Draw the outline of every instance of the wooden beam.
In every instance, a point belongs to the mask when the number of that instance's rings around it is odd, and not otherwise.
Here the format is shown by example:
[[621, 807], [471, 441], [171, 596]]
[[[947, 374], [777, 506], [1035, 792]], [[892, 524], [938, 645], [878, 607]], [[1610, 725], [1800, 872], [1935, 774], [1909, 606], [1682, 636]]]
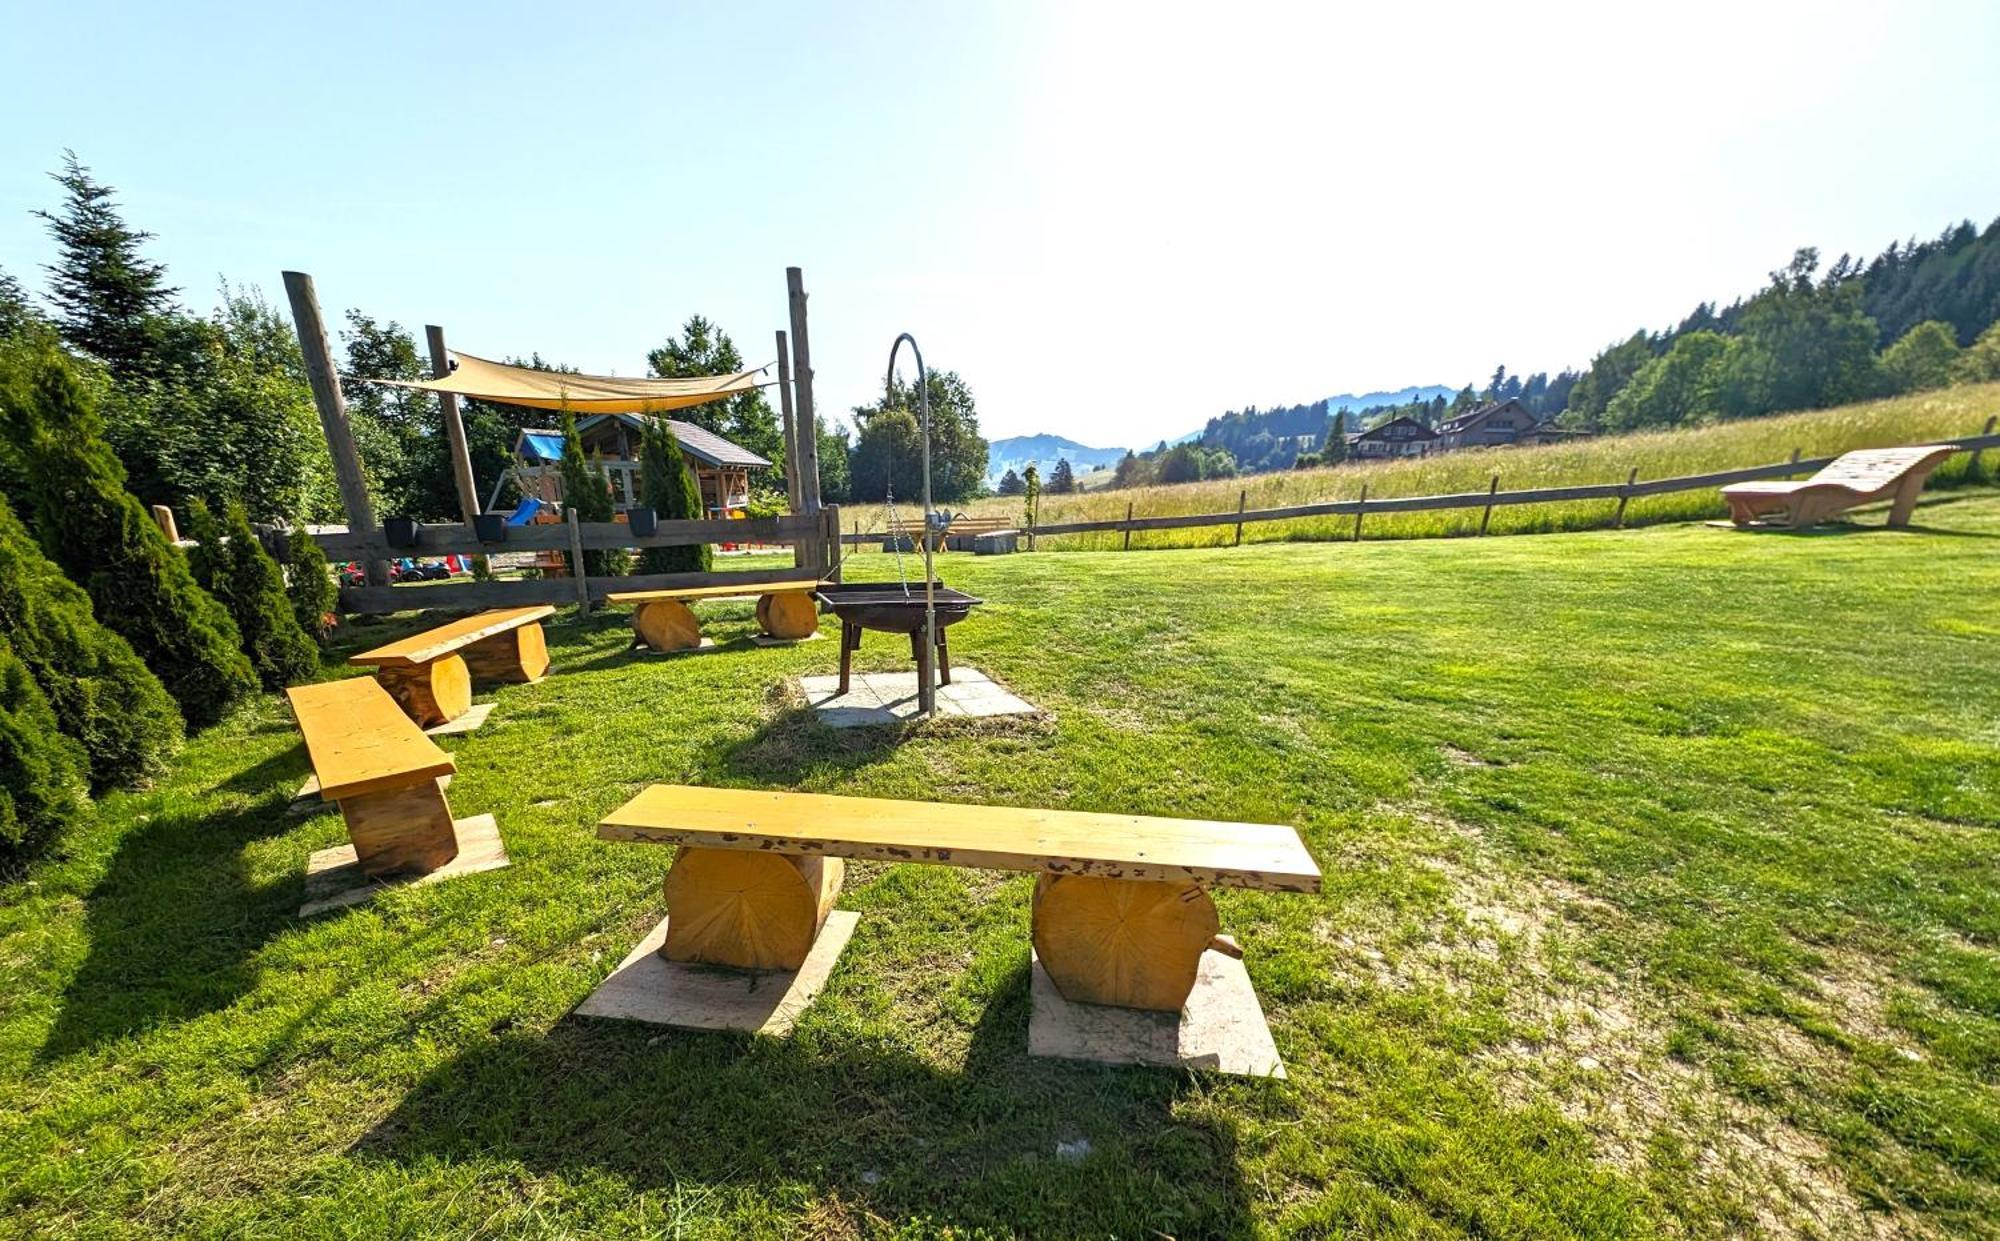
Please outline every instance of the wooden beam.
[[566, 522], [569, 538], [572, 568], [575, 583], [576, 599], [580, 615], [587, 615], [590, 609], [589, 585], [579, 522], [576, 509], [571, 505], [566, 512]]
[[[817, 517], [788, 515], [770, 518], [661, 521], [653, 535], [636, 536], [624, 522], [583, 522], [580, 527], [584, 547], [591, 550], [676, 546], [721, 542], [793, 544], [823, 540], [822, 525]], [[504, 543], [481, 544], [473, 527], [452, 523], [423, 525], [414, 548], [390, 550], [381, 532], [366, 536], [343, 533], [329, 533], [312, 536], [331, 559], [348, 559], [365, 556], [440, 556], [450, 554], [474, 555], [505, 551], [569, 550], [567, 528], [551, 523], [512, 527]]]
[[[353, 438], [344, 400], [312, 279], [307, 273], [288, 271], [281, 273], [292, 311], [309, 383], [329, 449], [339, 493], [350, 531], [362, 534], [375, 533], [377, 526], [359, 456]], [[387, 585], [389, 565], [384, 561], [368, 561], [365, 572], [371, 585]]]
[[793, 361], [793, 380], [797, 422], [796, 433], [800, 442], [802, 499], [804, 511], [814, 513], [821, 508], [818, 444], [818, 424], [816, 418], [807, 316], [807, 296], [800, 267], [788, 267], [786, 271]]
[[792, 384], [790, 351], [786, 332], [779, 329], [776, 333], [776, 369], [782, 420], [782, 431], [786, 463], [786, 477], [789, 506], [794, 513], [803, 511], [802, 469], [803, 462], [795, 418]]
[[[343, 588], [340, 597], [343, 612], [379, 614], [426, 609], [460, 611], [541, 604], [573, 605], [579, 596], [576, 579], [547, 578]], [[589, 596], [593, 604], [602, 602], [608, 593], [685, 586], [745, 584], [796, 577], [799, 571], [789, 566], [774, 569], [721, 572], [586, 578]]]
[[[449, 455], [463, 521], [470, 524], [481, 511], [457, 394], [440, 391], [438, 395], [442, 421], [447, 436]], [[426, 332], [434, 378], [444, 378], [451, 372], [442, 327], [437, 325], [427, 325]]]

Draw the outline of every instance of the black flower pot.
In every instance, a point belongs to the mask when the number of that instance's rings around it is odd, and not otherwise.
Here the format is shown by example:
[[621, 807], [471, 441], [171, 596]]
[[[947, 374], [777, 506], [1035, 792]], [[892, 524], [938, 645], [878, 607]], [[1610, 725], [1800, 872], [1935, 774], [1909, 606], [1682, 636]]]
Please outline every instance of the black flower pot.
[[643, 538], [652, 536], [657, 530], [657, 515], [654, 509], [644, 507], [636, 507], [628, 510], [628, 519], [630, 531], [634, 536]]
[[400, 549], [413, 549], [418, 547], [421, 525], [416, 519], [408, 517], [391, 517], [386, 519], [384, 526], [385, 538], [390, 547]]
[[474, 516], [474, 527], [477, 539], [483, 543], [496, 543], [505, 542], [507, 538], [507, 514], [497, 513], [482, 513]]

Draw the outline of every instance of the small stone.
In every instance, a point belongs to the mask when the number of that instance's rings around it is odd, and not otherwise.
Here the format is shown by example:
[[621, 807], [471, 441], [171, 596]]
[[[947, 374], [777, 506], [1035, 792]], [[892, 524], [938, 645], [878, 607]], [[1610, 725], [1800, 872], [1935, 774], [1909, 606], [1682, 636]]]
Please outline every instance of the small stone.
[[882, 1174], [876, 1170], [871, 1169], [863, 1171], [860, 1175], [860, 1180], [867, 1185], [874, 1185], [880, 1182], [882, 1178]]
[[503, 937], [496, 937], [491, 941], [493, 946], [506, 946], [507, 940]]
[[1092, 1148], [1090, 1142], [1083, 1137], [1070, 1141], [1059, 1141], [1056, 1145], [1056, 1154], [1058, 1158], [1070, 1162], [1080, 1161], [1091, 1153]]
[[1906, 1060], [1915, 1063], [1920, 1063], [1924, 1060], [1922, 1054], [1914, 1049], [1910, 1048], [1897, 1048], [1897, 1054]]
[[1576, 1063], [1577, 1067], [1585, 1071], [1596, 1071], [1602, 1067], [1600, 1063], [1596, 1058], [1589, 1056], [1582, 1056], [1577, 1059]]

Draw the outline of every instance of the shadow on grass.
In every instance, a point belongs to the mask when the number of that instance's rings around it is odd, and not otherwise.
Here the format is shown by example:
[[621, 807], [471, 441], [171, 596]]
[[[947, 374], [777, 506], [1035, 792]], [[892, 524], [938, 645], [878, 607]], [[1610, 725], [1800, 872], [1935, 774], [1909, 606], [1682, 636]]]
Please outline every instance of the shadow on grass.
[[[297, 909], [302, 881], [252, 886], [242, 854], [249, 841], [286, 831], [285, 802], [274, 794], [237, 810], [205, 814], [161, 815], [123, 837], [102, 878], [85, 899], [88, 955], [64, 993], [63, 1004], [37, 1058], [45, 1062], [161, 1023], [184, 1020], [235, 1003], [255, 981], [249, 959]], [[256, 770], [273, 769], [298, 759], [290, 752], [262, 763]]]
[[797, 783], [803, 775], [813, 771], [851, 772], [889, 759], [911, 730], [906, 724], [834, 729], [820, 720], [814, 710], [794, 703], [781, 706], [776, 714], [749, 737], [723, 747], [717, 756], [720, 773], [734, 779], [753, 781], [762, 785], [787, 786]]
[[700, 1185], [766, 1200], [766, 1211], [781, 1211], [803, 1182], [886, 1219], [1035, 1235], [1225, 1235], [1246, 1228], [1247, 1204], [1232, 1125], [1212, 1116], [1175, 1116], [1177, 1102], [1196, 1087], [1184, 1073], [1089, 1066], [1027, 1057], [1028, 975], [1025, 966], [987, 1003], [960, 1070], [942, 1070], [905, 1051], [805, 1024], [789, 1038], [758, 1038], [568, 1017], [543, 1036], [508, 1033], [466, 1052], [431, 1075], [355, 1147], [354, 1154], [420, 1168], [435, 1161], [521, 1164], [541, 1174], [610, 1174], [639, 1191]]

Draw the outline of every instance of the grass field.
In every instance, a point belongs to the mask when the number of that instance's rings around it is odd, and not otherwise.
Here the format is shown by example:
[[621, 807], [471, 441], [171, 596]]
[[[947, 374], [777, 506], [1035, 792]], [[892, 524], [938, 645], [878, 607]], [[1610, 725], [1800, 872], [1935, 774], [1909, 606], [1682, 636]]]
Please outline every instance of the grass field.
[[[1372, 498], [1484, 492], [1497, 473], [1502, 490], [1623, 482], [1634, 467], [1642, 480], [1692, 475], [1783, 461], [1797, 448], [1809, 459], [1858, 448], [1940, 441], [1977, 433], [2000, 408], [2000, 384], [1968, 386], [1829, 410], [1735, 422], [1695, 429], [1608, 437], [1566, 445], [1462, 451], [1409, 461], [1359, 464], [1197, 483], [1041, 497], [1039, 524], [1122, 519], [1130, 502], [1136, 517], [1234, 512], [1244, 491], [1251, 510], [1356, 499], [1365, 484]], [[1611, 525], [1615, 500], [1554, 505], [1526, 505], [1494, 510], [1492, 533], [1593, 529]], [[1364, 538], [1435, 537], [1476, 533], [1482, 514], [1476, 509], [1367, 517]], [[1726, 516], [1726, 508], [1712, 489], [1634, 499], [1625, 514], [1628, 526]], [[1349, 538], [1354, 523], [1349, 516], [1246, 525], [1245, 542]], [[1222, 546], [1234, 539], [1233, 525], [1134, 534], [1133, 547]], [[1122, 533], [1067, 535], [1044, 543], [1047, 550], [1106, 550], [1123, 545]], [[1022, 520], [1023, 500], [997, 497], [966, 504], [967, 512]], [[1968, 458], [1959, 455], [1935, 476], [1937, 485], [1951, 486], [1963, 477]], [[849, 530], [858, 515], [866, 528], [883, 522], [866, 504], [842, 515]], [[1987, 477], [2000, 453], [1987, 453]]]
[[[338, 816], [286, 811], [306, 766], [286, 711], [270, 698], [196, 741], [160, 788], [106, 799], [97, 823], [0, 900], [0, 1236], [682, 1235], [687, 1236], [1996, 1236], [2000, 1216], [2000, 494], [1969, 489], [1927, 502], [1910, 531], [1850, 526], [1797, 537], [1684, 526], [1502, 540], [1278, 545], [1146, 555], [948, 557], [945, 579], [989, 601], [952, 634], [955, 653], [1048, 710], [1044, 720], [836, 735], [797, 711], [786, 680], [833, 666], [836, 643], [635, 659], [622, 615], [555, 622], [551, 678], [504, 690], [485, 729], [455, 740], [457, 813], [496, 813], [515, 865], [301, 923], [295, 916], [307, 854], [344, 839]], [[826, 991], [785, 1041], [675, 1032], [566, 1016], [659, 917], [668, 850], [596, 841], [594, 820], [652, 780], [1279, 821], [1297, 825], [1328, 875], [1323, 896], [1218, 893], [1292, 1074], [1281, 1084], [1065, 1064], [1026, 1057], [1028, 877], [911, 865], [855, 865], [842, 904], [863, 918]], [[749, 606], [703, 605], [720, 641], [750, 633]], [[349, 649], [416, 627], [407, 619], [352, 630]], [[891, 643], [874, 644], [863, 666], [899, 666]]]

